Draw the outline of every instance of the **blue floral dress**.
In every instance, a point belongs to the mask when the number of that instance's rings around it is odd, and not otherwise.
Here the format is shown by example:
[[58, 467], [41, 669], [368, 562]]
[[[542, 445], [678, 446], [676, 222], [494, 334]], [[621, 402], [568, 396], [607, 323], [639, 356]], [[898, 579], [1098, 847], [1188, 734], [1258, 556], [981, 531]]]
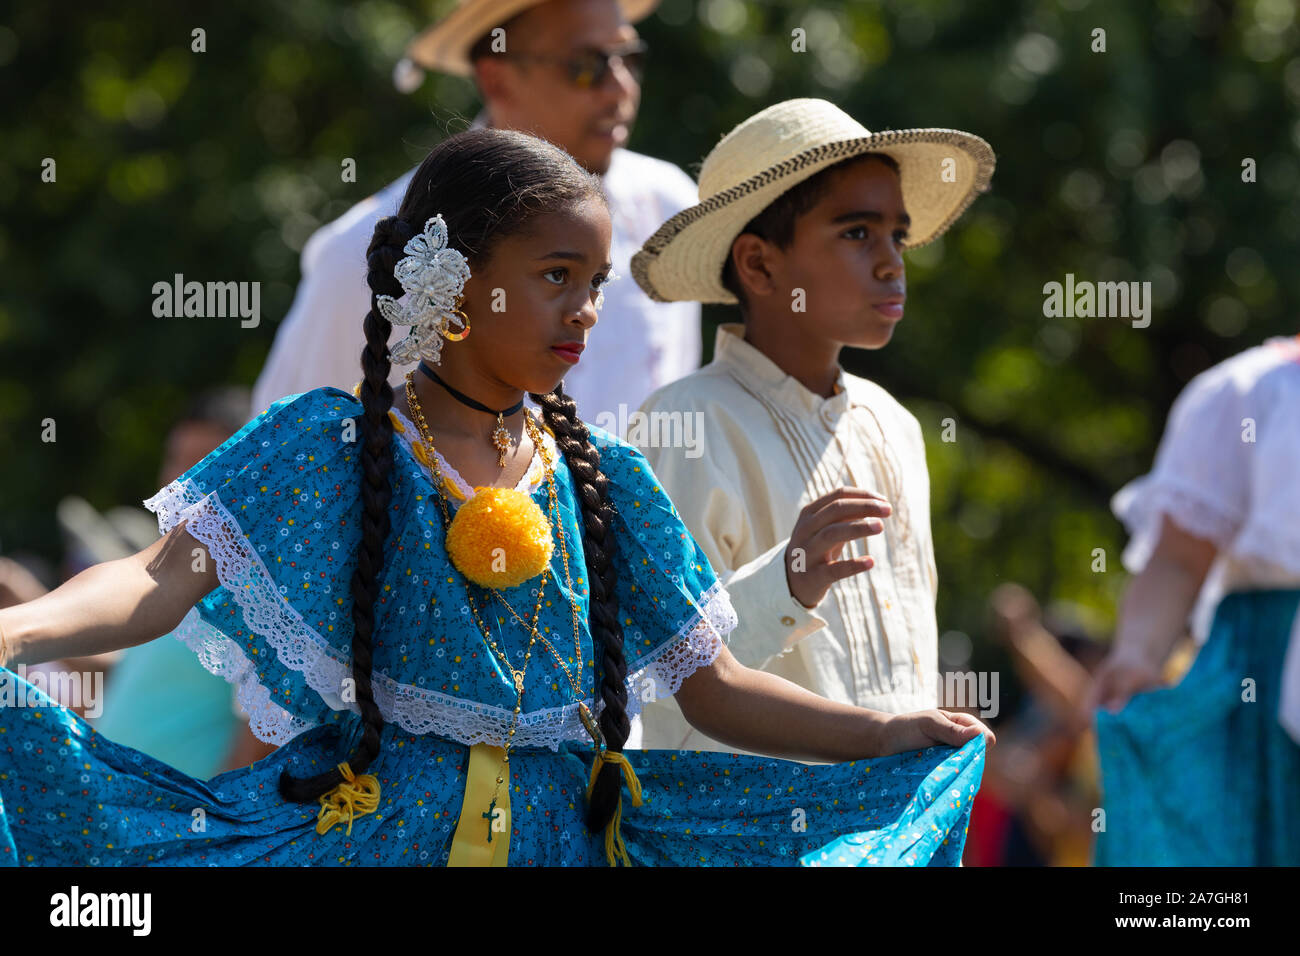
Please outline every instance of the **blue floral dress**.
[[[322, 772], [345, 760], [360, 734], [360, 717], [347, 691], [351, 673], [351, 583], [360, 533], [360, 402], [339, 389], [323, 388], [279, 400], [147, 503], [165, 533], [182, 521], [215, 560], [220, 585], [201, 600], [175, 632], [209, 669], [233, 683], [256, 736], [283, 746], [251, 766], [201, 781], [107, 738], [7, 670], [0, 669], [0, 760], [0, 865], [447, 864], [465, 793], [471, 744], [505, 742], [516, 700], [513, 684], [469, 614], [465, 579], [450, 568], [434, 484], [413, 425], [395, 410], [392, 522], [375, 613], [373, 692], [386, 721], [379, 755], [367, 770], [381, 784], [378, 809], [320, 835], [316, 828], [319, 805], [284, 802], [276, 786], [282, 770], [301, 777]], [[627, 755], [643, 788], [639, 807], [623, 789], [621, 835], [636, 865], [958, 865], [985, 755], [982, 735], [958, 749], [944, 746], [883, 758], [818, 765], [729, 753], [631, 750]], [[713, 661], [737, 620], [727, 595], [638, 450], [599, 429], [591, 428], [616, 514], [618, 593], [628, 664], [628, 711], [637, 714], [643, 702], [673, 694], [692, 671]], [[509, 764], [509, 865], [607, 865], [604, 838], [584, 826], [586, 787], [595, 755], [570, 684], [554, 655], [538, 644], [531, 659]], [[586, 705], [599, 716], [578, 508], [571, 476], [548, 431], [560, 515], [569, 542], [571, 593], [556, 546], [538, 628], [580, 681]], [[482, 618], [513, 665], [521, 668], [529, 636], [498, 603], [484, 606], [476, 588]], [[549, 507], [539, 455], [518, 488]], [[522, 614], [536, 603], [536, 578], [502, 594]], [[443, 460], [453, 507], [471, 492]], [[574, 656], [570, 596], [579, 601], [581, 666]]]

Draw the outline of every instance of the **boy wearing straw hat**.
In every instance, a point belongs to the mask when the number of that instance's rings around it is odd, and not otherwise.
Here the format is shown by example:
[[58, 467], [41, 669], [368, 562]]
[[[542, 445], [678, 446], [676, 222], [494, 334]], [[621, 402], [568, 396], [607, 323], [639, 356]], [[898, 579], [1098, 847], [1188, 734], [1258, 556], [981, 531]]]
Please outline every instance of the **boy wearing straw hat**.
[[[742, 624], [728, 645], [741, 663], [777, 674], [830, 699], [894, 713], [937, 707], [936, 574], [929, 520], [929, 482], [920, 423], [882, 387], [845, 371], [838, 362], [843, 347], [882, 348], [903, 316], [905, 275], [901, 251], [936, 239], [990, 183], [995, 156], [981, 138], [948, 128], [870, 131], [826, 100], [796, 99], [773, 105], [740, 124], [719, 142], [701, 166], [698, 204], [668, 219], [631, 260], [632, 276], [652, 300], [739, 304], [742, 321], [720, 325], [711, 364], [650, 394], [629, 431], [730, 593]], [[693, 729], [668, 697], [645, 705], [638, 746], [649, 749], [736, 750]], [[690, 420], [696, 439], [688, 448], [643, 424]]]

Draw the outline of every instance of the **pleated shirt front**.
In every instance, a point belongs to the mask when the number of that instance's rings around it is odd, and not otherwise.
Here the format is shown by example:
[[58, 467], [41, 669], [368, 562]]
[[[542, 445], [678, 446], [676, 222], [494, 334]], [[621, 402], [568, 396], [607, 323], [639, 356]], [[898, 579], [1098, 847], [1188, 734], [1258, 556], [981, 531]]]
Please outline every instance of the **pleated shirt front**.
[[[816, 395], [743, 338], [742, 323], [725, 323], [717, 331], [714, 361], [694, 374], [653, 392], [629, 426], [627, 439], [640, 448], [730, 594], [740, 622], [728, 645], [740, 662], [781, 676], [831, 699], [897, 714], [937, 705], [937, 579], [929, 515], [929, 478], [919, 421], [880, 386], [841, 370], [832, 397]], [[876, 561], [873, 569], [836, 582], [816, 608], [806, 608], [789, 593], [784, 561], [790, 534], [804, 505], [846, 484], [871, 489], [885, 496], [894, 509], [881, 534], [850, 543], [854, 557], [868, 552]], [[734, 750], [690, 728], [671, 698], [644, 708], [641, 747]]]

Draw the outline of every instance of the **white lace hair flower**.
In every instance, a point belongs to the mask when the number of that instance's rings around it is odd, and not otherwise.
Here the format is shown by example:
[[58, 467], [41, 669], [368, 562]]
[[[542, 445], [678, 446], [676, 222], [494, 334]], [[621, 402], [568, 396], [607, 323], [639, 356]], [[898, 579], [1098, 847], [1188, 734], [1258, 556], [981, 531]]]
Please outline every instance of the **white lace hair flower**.
[[[393, 296], [379, 295], [376, 299], [381, 314], [393, 324], [411, 326], [411, 332], [391, 349], [392, 360], [398, 364], [411, 364], [423, 358], [439, 365], [443, 339], [449, 333], [463, 331], [463, 322], [455, 313], [458, 299], [470, 274], [467, 258], [457, 250], [448, 247], [448, 231], [442, 216], [438, 214], [426, 221], [423, 232], [411, 238], [403, 248], [406, 256], [397, 262], [393, 274], [405, 292], [401, 304]], [[450, 324], [454, 321], [461, 328], [453, 329]]]

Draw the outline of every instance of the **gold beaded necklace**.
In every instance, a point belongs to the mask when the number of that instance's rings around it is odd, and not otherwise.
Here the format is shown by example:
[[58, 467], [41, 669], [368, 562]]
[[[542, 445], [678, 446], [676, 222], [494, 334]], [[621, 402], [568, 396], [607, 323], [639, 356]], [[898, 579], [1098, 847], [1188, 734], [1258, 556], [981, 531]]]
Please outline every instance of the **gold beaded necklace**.
[[[552, 464], [549, 454], [534, 421], [530, 417], [525, 420], [531, 437], [536, 444], [544, 463], [548, 484], [549, 508], [551, 520], [555, 523], [562, 551], [566, 582], [571, 595], [573, 591], [572, 579], [570, 574], [567, 541], [562, 522], [558, 520], [558, 507], [552, 472]], [[532, 623], [526, 622], [498, 590], [490, 589], [495, 596], [528, 632], [535, 631], [543, 597], [539, 593], [539, 604], [535, 606]], [[548, 648], [565, 674], [578, 699], [582, 700], [582, 695], [568, 668], [551, 643], [541, 634], [537, 632], [536, 637]], [[582, 658], [579, 624], [576, 602], [571, 599], [574, 633], [575, 656], [581, 668]], [[417, 401], [412, 407], [419, 417], [418, 424], [426, 441], [432, 450], [432, 440]], [[489, 635], [489, 646], [499, 657], [512, 674], [522, 674], [513, 668]], [[435, 473], [440, 481], [444, 480], [435, 456], [430, 456]], [[445, 518], [449, 517], [444, 499], [440, 497], [440, 504]], [[544, 587], [549, 571], [548, 567], [542, 573]], [[470, 596], [470, 605], [476, 615], [478, 610]], [[476, 618], [476, 623], [484, 630], [481, 620]], [[412, 399], [408, 391], [408, 403]]]
[[[550, 574], [550, 567], [543, 569], [531, 622], [526, 622], [495, 588], [489, 590], [531, 634], [522, 669], [514, 668], [481, 619], [467, 579], [466, 593], [472, 616], [486, 643], [512, 675], [517, 697], [504, 747], [503, 762], [496, 779], [496, 786], [486, 815], [489, 822], [488, 842], [492, 839], [492, 826], [496, 804], [509, 762], [509, 754], [521, 711], [525, 677], [534, 644], [540, 639], [555, 657], [573, 689], [580, 717], [597, 750], [603, 750], [603, 738], [576, 682], [553, 646], [538, 632], [537, 625], [544, 598], [545, 585]], [[573, 591], [566, 540], [559, 512], [551, 459], [534, 418], [525, 412], [525, 425], [543, 460], [548, 491], [550, 518], [558, 530], [573, 622], [575, 649], [580, 677], [583, 670], [577, 602]], [[416, 394], [413, 382], [414, 372], [409, 372], [406, 379], [407, 401], [423, 440], [427, 446], [440, 508], [444, 519], [444, 527], [449, 527], [451, 519], [444, 490], [444, 482], [432, 437]]]
[[[577, 603], [572, 596], [574, 592], [572, 579], [570, 575], [566, 536], [562, 522], [558, 518], [558, 504], [551, 475], [553, 467], [549, 452], [531, 416], [526, 414], [526, 423], [543, 461], [548, 481], [549, 506], [551, 517], [555, 524], [561, 548], [566, 582], [573, 611], [575, 657], [578, 663], [579, 677], [582, 677], [583, 662], [578, 624]], [[553, 645], [541, 634], [537, 632], [537, 637], [549, 649], [572, 687], [575, 699], [582, 703], [583, 697], [578, 684]], [[530, 628], [498, 590], [496, 596], [516, 620], [526, 628]], [[598, 743], [600, 738], [593, 734]], [[594, 658], [591, 665], [594, 669]], [[585, 710], [585, 705], [579, 710]]]

